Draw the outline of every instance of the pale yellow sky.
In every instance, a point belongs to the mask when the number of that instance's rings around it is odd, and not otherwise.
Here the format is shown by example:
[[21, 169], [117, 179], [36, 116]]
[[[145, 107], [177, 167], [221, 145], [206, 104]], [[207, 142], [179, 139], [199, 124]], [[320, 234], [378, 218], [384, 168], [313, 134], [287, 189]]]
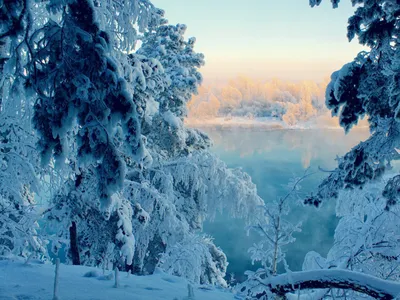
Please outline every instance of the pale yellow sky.
[[357, 40], [349, 43], [346, 36], [347, 32], [347, 18], [353, 14], [354, 9], [349, 1], [343, 1], [338, 9], [333, 9], [329, 0], [323, 1], [320, 7], [311, 8], [308, 0], [249, 0], [245, 2], [236, 0], [153, 0], [154, 4], [166, 10], [166, 17], [172, 24], [183, 23], [188, 26], [186, 37], [195, 36], [197, 40], [194, 50], [204, 53], [206, 60], [206, 66], [201, 69], [206, 83], [212, 81], [223, 81], [241, 75], [262, 80], [275, 77], [284, 80], [310, 80], [319, 81], [326, 77], [346, 63], [352, 60], [362, 49]]
[[206, 57], [206, 65], [201, 69], [206, 83], [212, 81], [219, 81], [234, 77], [238, 74], [261, 80], [275, 77], [285, 80], [307, 80], [320, 81], [325, 77], [329, 77], [333, 71], [335, 71], [342, 67], [345, 63], [352, 61], [357, 54], [364, 49], [355, 41], [349, 43], [344, 35], [342, 42], [330, 41], [328, 37], [324, 40], [310, 39], [304, 39], [295, 41], [292, 45], [288, 44], [287, 40], [277, 41], [273, 41], [270, 47], [255, 47], [256, 42], [253, 44], [241, 45], [232, 52], [222, 46], [207, 52]]
[[201, 70], [206, 84], [212, 81], [221, 81], [241, 75], [260, 80], [266, 80], [272, 78], [278, 78], [284, 80], [296, 81], [301, 80], [307, 80], [320, 81], [326, 77], [330, 77], [331, 73], [339, 69], [346, 63], [352, 60], [356, 56], [349, 54], [333, 59], [325, 59], [321, 58], [297, 60], [293, 59], [280, 59], [268, 58], [255, 60], [249, 59], [244, 60], [242, 57], [221, 57], [209, 55], [206, 60], [206, 64]]

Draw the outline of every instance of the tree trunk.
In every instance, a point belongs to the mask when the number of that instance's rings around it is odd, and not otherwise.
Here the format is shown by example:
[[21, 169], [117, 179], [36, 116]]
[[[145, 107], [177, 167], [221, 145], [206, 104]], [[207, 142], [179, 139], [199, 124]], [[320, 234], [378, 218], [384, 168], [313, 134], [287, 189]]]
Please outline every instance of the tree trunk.
[[73, 221], [72, 220], [72, 224], [70, 228], [69, 227], [70, 235], [70, 249], [73, 265], [80, 265], [80, 258], [79, 253], [78, 240], [76, 223]]
[[60, 260], [58, 257], [55, 262], [55, 276], [54, 283], [53, 296], [53, 300], [59, 300], [58, 294], [59, 278], [59, 272]]

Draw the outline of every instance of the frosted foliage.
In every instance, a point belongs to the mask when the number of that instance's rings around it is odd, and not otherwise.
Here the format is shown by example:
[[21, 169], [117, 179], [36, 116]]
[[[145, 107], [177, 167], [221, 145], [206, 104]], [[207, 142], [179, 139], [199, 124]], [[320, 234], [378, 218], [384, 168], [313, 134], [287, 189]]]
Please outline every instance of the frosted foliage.
[[159, 98], [161, 112], [169, 110], [178, 117], [182, 117], [186, 115], [186, 104], [197, 90], [198, 85], [202, 82], [202, 77], [198, 70], [204, 63], [204, 58], [203, 54], [195, 53], [193, 49], [195, 44], [195, 39], [190, 39], [185, 42], [184, 35], [187, 25], [179, 24], [175, 26], [170, 25], [160, 26], [156, 32], [147, 34], [141, 47], [138, 51], [139, 54], [144, 54], [150, 57], [158, 59], [163, 66], [165, 71], [169, 78], [171, 86], [162, 93]]
[[[207, 152], [201, 151], [165, 164], [157, 168], [153, 167], [143, 172], [132, 170], [127, 173], [123, 193], [120, 198], [113, 201], [114, 205], [106, 213], [106, 219], [99, 209], [95, 200], [96, 191], [94, 174], [89, 172], [80, 175], [66, 186], [65, 192], [54, 199], [54, 208], [49, 212], [48, 216], [53, 228], [59, 228], [54, 245], [59, 248], [58, 241], [67, 240], [69, 235], [68, 229], [72, 220], [77, 224], [81, 261], [85, 265], [103, 265], [105, 261], [120, 265], [123, 270], [130, 261], [134, 250], [133, 265], [134, 272], [144, 274], [153, 273], [155, 268], [160, 262], [160, 253], [164, 253], [165, 262], [174, 253], [173, 248], [188, 242], [201, 229], [203, 221], [207, 218], [212, 218], [219, 211], [224, 211], [235, 217], [241, 217], [249, 220], [258, 213], [258, 207], [263, 201], [257, 196], [256, 189], [249, 176], [239, 170], [228, 170], [226, 165]], [[190, 250], [202, 257], [202, 263], [196, 265], [199, 269], [191, 270], [197, 274], [204, 274], [191, 279], [203, 283], [222, 284], [226, 268], [223, 253], [214, 246], [211, 240], [202, 238], [201, 247], [196, 247]], [[105, 240], [117, 246], [110, 252], [108, 245]], [[181, 276], [192, 276], [186, 272], [181, 272]]]
[[[111, 142], [115, 125], [119, 117], [124, 119], [123, 125], [133, 156], [140, 162], [147, 152], [143, 149], [138, 120], [135, 121], [135, 106], [132, 100], [132, 93], [125, 83], [121, 73], [121, 65], [113, 58], [120, 57], [120, 53], [115, 51], [127, 51], [133, 49], [137, 39], [137, 30], [142, 33], [148, 29], [163, 23], [163, 11], [156, 8], [147, 0], [114, 2], [110, 1], [60, 1], [56, 0], [33, 4], [27, 1], [12, 1], [4, 5], [1, 12], [2, 20], [0, 26], [1, 68], [7, 74], [16, 74], [9, 83], [2, 85], [2, 92], [27, 96], [29, 101], [38, 96], [35, 112], [34, 125], [41, 134], [40, 144], [43, 162], [48, 163], [53, 153], [58, 160], [58, 165], [62, 164], [66, 157], [67, 134], [77, 120], [80, 125], [84, 124], [79, 132], [81, 164], [95, 160], [97, 164], [105, 157], [104, 163], [99, 167], [99, 191], [105, 207], [110, 204], [111, 195], [121, 188], [124, 170], [124, 163], [119, 157]], [[86, 11], [85, 16], [80, 15], [81, 8]], [[109, 176], [114, 172], [119, 176]], [[62, 11], [68, 12], [61, 16]], [[22, 40], [22, 33], [26, 34]]]
[[[398, 153], [393, 150], [399, 148], [398, 124], [400, 107], [399, 102], [399, 52], [397, 48], [399, 29], [397, 15], [400, 5], [397, 1], [352, 1], [353, 5], [357, 5], [356, 13], [348, 19], [348, 40], [358, 37], [360, 43], [368, 47], [369, 51], [361, 51], [353, 61], [345, 65], [338, 71], [333, 73], [326, 91], [326, 104], [333, 114], [339, 116], [340, 123], [347, 133], [362, 118], [367, 117], [372, 135], [366, 142], [361, 143], [339, 160], [339, 167], [320, 186], [316, 196], [312, 196], [306, 202], [318, 205], [325, 198], [336, 197], [338, 190], [344, 187], [362, 186], [371, 180], [379, 177], [390, 165], [390, 161], [399, 159]], [[312, 5], [318, 5], [321, 1], [311, 1]]]
[[378, 183], [366, 185], [362, 192], [348, 191], [341, 192], [338, 199], [337, 210], [337, 214], [342, 217], [335, 231], [335, 244], [328, 255], [328, 259], [333, 260], [347, 260], [347, 267], [356, 270], [382, 278], [394, 280], [399, 280], [400, 273], [397, 270], [400, 266], [398, 262], [398, 254], [400, 253], [399, 242], [400, 238], [399, 205], [395, 204], [389, 208], [386, 205], [386, 200], [381, 194], [388, 177], [386, 177]]
[[[79, 161], [82, 165], [97, 164], [98, 184], [101, 203], [104, 208], [111, 205], [111, 196], [122, 188], [125, 171], [125, 163], [113, 142], [113, 138], [116, 126], [120, 122], [123, 129], [129, 152], [140, 165], [146, 154], [141, 134], [137, 103], [133, 96], [133, 90], [124, 77], [123, 67], [114, 54], [110, 44], [111, 35], [99, 29], [96, 11], [91, 0], [83, 0], [69, 3], [63, 26], [51, 21], [44, 26], [43, 34], [32, 37], [35, 48], [33, 61], [30, 65], [33, 79], [31, 83], [38, 95], [33, 122], [41, 137], [39, 144], [44, 162], [47, 163], [52, 154], [63, 164], [66, 154], [66, 134], [76, 122], [80, 126], [77, 136]], [[137, 70], [133, 69], [129, 78], [138, 77]], [[136, 80], [133, 85], [144, 85], [140, 81]], [[84, 16], [80, 14], [81, 9], [88, 12]]]
[[0, 111], [0, 222], [0, 254], [13, 254], [25, 256], [32, 252], [40, 254], [46, 252], [37, 234], [38, 226], [36, 222], [37, 218], [34, 209], [35, 202], [33, 192], [39, 190], [39, 185], [36, 178], [36, 164], [38, 160], [33, 149], [35, 140], [31, 133], [22, 127], [18, 119], [4, 111]]
[[[337, 115], [341, 126], [347, 131], [362, 118], [367, 114], [371, 129], [375, 129], [380, 119], [393, 116], [389, 102], [386, 84], [388, 79], [383, 69], [379, 70], [383, 66], [374, 65], [368, 53], [362, 51], [354, 61], [343, 66], [342, 69], [332, 74], [331, 79], [326, 91], [326, 105], [332, 111], [332, 115]], [[374, 78], [369, 77], [372, 72], [374, 74]], [[373, 98], [374, 104], [370, 103]]]
[[26, 9], [27, 5], [27, 1], [19, 0], [15, 1], [8, 1], [2, 5], [2, 8], [0, 12], [1, 23], [0, 26], [0, 38], [3, 42], [5, 38], [17, 39], [21, 36], [25, 28], [26, 24], [25, 22], [28, 17], [29, 11], [28, 13]]
[[31, 192], [38, 192], [41, 187], [36, 177], [38, 169], [38, 157], [34, 150], [34, 145], [36, 140], [32, 133], [25, 129], [15, 116], [6, 115], [6, 113], [0, 112], [0, 189], [0, 193], [3, 197], [13, 199], [13, 201], [22, 205], [27, 203], [34, 204], [32, 197], [28, 196]]
[[263, 203], [262, 199], [258, 196], [256, 187], [251, 181], [250, 176], [239, 169], [228, 169], [224, 163], [213, 155], [207, 152], [203, 153], [195, 153], [187, 160], [178, 160], [175, 166], [173, 163], [170, 167], [170, 171], [174, 176], [175, 185], [179, 184], [183, 192], [187, 193], [190, 192], [194, 196], [199, 197], [198, 204], [203, 204], [209, 217], [213, 218], [218, 211], [226, 211], [230, 216], [237, 217], [250, 218], [256, 214], [257, 206]]
[[[20, 94], [22, 88], [21, 84], [12, 74], [13, 69], [8, 69], [10, 63], [8, 49], [10, 39], [3, 46], [1, 55], [0, 94], [0, 255], [18, 255], [26, 257], [33, 255], [39, 258], [45, 258], [46, 254], [45, 242], [38, 232], [39, 227], [37, 221], [39, 217], [35, 205], [35, 194], [43, 188], [38, 178], [41, 172], [38, 155], [35, 150], [36, 137], [32, 132], [30, 121], [31, 113], [31, 108], [24, 94]], [[9, 8], [14, 4], [10, 3], [6, 6]], [[8, 17], [19, 16], [16, 14]]]
[[101, 28], [108, 32], [115, 32], [114, 41], [117, 49], [128, 52], [132, 52], [135, 48], [137, 39], [140, 37], [139, 35], [156, 26], [164, 22], [163, 17], [164, 11], [155, 7], [150, 1], [146, 0], [127, 1], [127, 0], [116, 2], [115, 1], [101, 0], [96, 3], [96, 9]]
[[272, 278], [278, 275], [278, 267], [282, 266], [290, 277], [291, 272], [285, 258], [285, 246], [295, 242], [295, 236], [296, 232], [301, 232], [301, 223], [294, 224], [287, 219], [290, 212], [291, 202], [301, 199], [301, 182], [315, 173], [310, 172], [307, 168], [302, 176], [292, 178], [288, 183], [286, 187], [287, 193], [283, 196], [275, 200], [269, 201], [258, 208], [262, 210], [262, 214], [254, 217], [250, 226], [247, 227], [248, 233], [253, 232], [260, 236], [259, 242], [255, 243], [248, 251], [253, 262], [260, 262], [262, 267], [255, 271], [245, 271], [247, 279], [237, 287], [242, 292], [250, 299], [253, 297], [264, 299], [270, 299], [267, 297], [273, 297], [271, 294], [271, 287], [264, 283], [268, 278]]
[[[387, 185], [392, 179], [389, 175], [385, 175], [381, 180], [365, 184], [362, 190], [356, 189], [340, 191], [337, 199], [336, 214], [340, 219], [335, 231], [334, 244], [328, 254], [326, 259], [313, 251], [307, 254], [303, 266], [303, 270], [328, 269], [348, 269], [388, 280], [398, 281], [400, 277], [399, 255], [400, 251], [399, 244], [400, 237], [399, 204], [393, 203], [389, 206], [382, 192]], [[366, 295], [346, 290], [335, 290], [331, 293], [337, 298], [365, 299]], [[320, 297], [327, 296], [328, 290], [322, 290]]]
[[126, 265], [132, 265], [135, 248], [135, 239], [132, 230], [132, 223], [133, 211], [131, 206], [129, 202], [125, 200], [120, 199], [118, 205], [116, 209], [117, 213], [119, 219], [117, 223], [118, 229], [116, 237], [117, 241], [121, 242], [123, 245], [121, 248], [121, 256], [126, 258]]
[[[171, 159], [178, 156], [186, 155], [193, 151], [207, 148], [209, 144], [208, 138], [196, 130], [186, 129], [182, 121], [186, 113], [186, 105], [193, 94], [197, 92], [198, 87], [202, 79], [198, 69], [204, 64], [204, 56], [194, 51], [195, 39], [185, 40], [184, 35], [186, 29], [185, 25], [179, 24], [175, 26], [167, 25], [158, 27], [156, 31], [146, 34], [143, 38], [143, 44], [137, 53], [155, 60], [159, 61], [162, 66], [163, 74], [162, 85], [159, 80], [155, 81], [151, 79], [155, 84], [149, 84], [146, 91], [155, 90], [155, 87], [160, 86], [165, 87], [157, 90], [158, 94], [153, 98], [159, 105], [159, 113], [153, 113], [151, 119], [147, 118], [143, 124], [143, 134], [146, 134], [148, 148], [154, 160], [161, 163], [161, 160], [167, 159]], [[151, 105], [150, 109], [155, 106]]]
[[70, 237], [69, 229], [72, 221], [76, 223], [81, 264], [95, 266], [108, 265], [110, 263], [125, 267], [125, 264], [131, 265], [135, 248], [135, 240], [132, 229], [133, 211], [132, 207], [129, 201], [118, 195], [113, 195], [113, 204], [107, 211], [103, 212], [99, 210], [99, 205], [96, 195], [97, 191], [95, 186], [96, 178], [93, 173], [89, 171], [79, 175], [79, 179], [74, 181], [70, 180], [65, 184], [64, 190], [54, 197], [51, 210], [47, 211], [46, 216], [48, 223], [52, 230], [56, 229], [56, 236], [54, 237], [52, 246], [53, 252], [57, 253], [63, 243], [66, 246], [69, 259], [71, 258], [70, 247], [68, 241]]
[[311, 270], [324, 269], [329, 267], [327, 264], [326, 258], [323, 257], [318, 253], [314, 251], [311, 251], [306, 254], [302, 267], [302, 270]]
[[[323, 1], [321, 0], [309, 0], [309, 3], [311, 7], [318, 6]], [[331, 0], [333, 8], [337, 8], [340, 1], [341, 0]], [[355, 2], [354, 0], [353, 2]]]
[[[135, 48], [138, 38], [147, 30], [165, 22], [163, 18], [164, 14], [163, 10], [156, 8], [149, 0], [117, 1], [100, 0], [93, 3], [93, 8], [96, 15], [97, 21], [100, 29], [114, 34], [112, 35], [113, 43], [115, 48], [129, 53]], [[47, 4], [47, 8], [51, 13], [56, 14], [63, 11], [65, 5], [74, 1], [49, 0]]]
[[[54, 244], [59, 248], [57, 241], [68, 239], [68, 228], [73, 220], [77, 224], [81, 263], [89, 265], [119, 264], [123, 270], [129, 262], [132, 249], [134, 249], [133, 272], [143, 274], [153, 273], [160, 260], [160, 253], [166, 253], [163, 258], [167, 259], [174, 246], [187, 239], [201, 229], [205, 218], [213, 218], [218, 211], [223, 211], [234, 217], [240, 217], [248, 220], [259, 212], [257, 208], [263, 201], [258, 197], [255, 185], [250, 181], [250, 177], [241, 171], [228, 169], [225, 164], [203, 149], [171, 161], [165, 161], [142, 171], [133, 168], [127, 173], [121, 199], [127, 199], [130, 203], [114, 200], [105, 217], [99, 210], [95, 199], [96, 191], [95, 185], [96, 179], [93, 172], [82, 173], [69, 182], [62, 194], [54, 199], [55, 205], [47, 217], [56, 223], [60, 230]], [[225, 270], [224, 263], [217, 263], [210, 258], [219, 252], [210, 240], [207, 247], [194, 248], [193, 252], [202, 250], [203, 262], [195, 272], [206, 275], [197, 278], [203, 283], [221, 284]], [[132, 209], [131, 224], [128, 218]], [[110, 250], [110, 243], [116, 246]]]
[[38, 258], [45, 258], [47, 252], [45, 244], [38, 232], [39, 226], [37, 222], [38, 217], [37, 216], [32, 205], [26, 203], [20, 204], [13, 201], [14, 199], [5, 198], [0, 194], [0, 255], [15, 255], [24, 257], [28, 257], [32, 254]]
[[[262, 204], [262, 200], [257, 195], [255, 186], [247, 175], [239, 170], [233, 170], [227, 169], [226, 165], [207, 152], [195, 152], [191, 155], [165, 164], [157, 168], [150, 169], [148, 173], [139, 177], [137, 172], [130, 172], [127, 177], [128, 181], [124, 194], [126, 198], [137, 201], [142, 209], [149, 215], [150, 219], [146, 222], [137, 220], [134, 224], [134, 230], [137, 242], [136, 265], [143, 273], [153, 272], [159, 260], [158, 253], [163, 252], [186, 239], [195, 232], [201, 229], [203, 221], [207, 218], [213, 218], [218, 211], [223, 211], [234, 217], [240, 217], [248, 220], [258, 212], [257, 207]], [[204, 277], [204, 283], [211, 283], [217, 279], [208, 280], [208, 277]], [[201, 269], [196, 272], [204, 272]], [[156, 250], [160, 252], [152, 252]]]
[[170, 247], [168, 247], [165, 253], [161, 258], [159, 262], [160, 267], [170, 274], [184, 277], [195, 283], [206, 283], [227, 287], [224, 278], [227, 266], [227, 260], [225, 255], [222, 250], [216, 247], [210, 238], [198, 236], [187, 236], [184, 240]]
[[356, 146], [343, 157], [337, 157], [338, 165], [337, 169], [322, 182], [315, 193], [305, 200], [306, 203], [319, 206], [323, 199], [328, 199], [333, 197], [337, 197], [339, 191], [343, 188], [347, 188], [360, 187], [371, 180], [379, 178], [384, 174], [385, 170], [391, 169], [390, 161], [399, 160], [399, 152], [395, 150], [398, 149], [400, 140], [399, 129], [399, 123], [391, 119], [385, 119], [378, 122], [378, 126], [369, 139]]
[[261, 262], [261, 264], [267, 271], [272, 273], [276, 272], [276, 266], [285, 260], [285, 255], [281, 248], [295, 241], [293, 234], [301, 231], [301, 224], [294, 225], [290, 222], [284, 219], [283, 216], [287, 214], [288, 207], [285, 211], [279, 211], [279, 203], [271, 203], [264, 206], [264, 218], [258, 219], [258, 223], [249, 227], [248, 230], [252, 230], [260, 235], [260, 241], [249, 248], [248, 252], [249, 252], [253, 263], [257, 261]]

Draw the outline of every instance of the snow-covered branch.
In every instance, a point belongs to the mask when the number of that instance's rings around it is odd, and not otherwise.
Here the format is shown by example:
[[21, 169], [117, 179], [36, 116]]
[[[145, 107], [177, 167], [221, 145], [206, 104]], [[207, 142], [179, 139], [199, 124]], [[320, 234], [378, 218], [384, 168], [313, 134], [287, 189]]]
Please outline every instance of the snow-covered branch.
[[308, 289], [322, 289], [331, 288], [348, 289], [368, 295], [375, 298], [384, 299], [393, 299], [400, 295], [400, 283], [395, 282], [382, 279], [354, 271], [333, 269], [327, 269], [323, 270], [317, 270], [286, 273], [278, 276], [268, 278], [260, 281], [263, 285], [268, 286], [273, 293], [283, 296], [287, 293]]

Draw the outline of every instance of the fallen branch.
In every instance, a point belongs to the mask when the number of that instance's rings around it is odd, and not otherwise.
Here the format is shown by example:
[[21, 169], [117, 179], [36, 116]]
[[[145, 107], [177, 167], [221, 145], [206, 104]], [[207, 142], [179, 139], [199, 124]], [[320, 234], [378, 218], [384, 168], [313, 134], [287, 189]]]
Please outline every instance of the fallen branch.
[[354, 271], [339, 269], [330, 269], [328, 270], [316, 270], [310, 271], [292, 272], [290, 275], [284, 274], [272, 277], [261, 281], [263, 285], [268, 286], [272, 293], [285, 297], [286, 293], [295, 292], [299, 290], [310, 289], [323, 289], [334, 288], [351, 290], [368, 295], [374, 298], [381, 299], [393, 299], [400, 295], [400, 283], [382, 279], [372, 276]]

